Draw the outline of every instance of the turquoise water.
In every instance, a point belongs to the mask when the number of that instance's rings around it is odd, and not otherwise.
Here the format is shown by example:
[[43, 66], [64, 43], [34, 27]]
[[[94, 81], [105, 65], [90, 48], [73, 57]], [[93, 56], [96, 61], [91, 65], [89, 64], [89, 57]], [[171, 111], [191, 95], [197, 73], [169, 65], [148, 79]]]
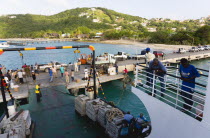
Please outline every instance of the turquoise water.
[[[67, 137], [74, 135], [80, 137], [86, 135], [86, 137], [96, 137], [100, 135], [106, 137], [103, 130], [86, 118], [80, 116], [74, 112], [74, 96], [66, 95], [58, 91], [47, 89], [43, 89], [43, 101], [37, 104], [34, 98], [33, 90], [31, 91], [32, 95], [30, 97], [30, 103], [21, 107], [30, 110], [32, 118], [37, 121], [37, 126], [35, 130], [35, 137], [60, 137], [58, 136]], [[114, 81], [102, 84], [104, 91], [108, 101], [112, 101], [119, 107], [125, 111], [129, 111], [135, 116], [139, 115], [139, 113], [144, 113], [148, 120], [149, 116], [143, 104], [131, 91], [131, 86], [127, 85], [126, 89], [123, 88], [123, 84], [119, 79]], [[54, 50], [32, 51], [23, 51], [24, 57], [24, 62], [28, 64], [41, 63], [47, 63], [51, 61], [57, 61], [65, 63], [73, 62], [76, 57], [72, 49], [67, 49], [65, 50]], [[139, 54], [142, 49], [137, 46], [125, 45], [119, 45], [99, 44], [89, 43], [67, 42], [62, 43], [54, 43], [46, 44], [30, 45], [30, 47], [39, 46], [52, 46], [75, 45], [84, 45], [82, 44], [92, 45], [96, 47], [96, 56], [104, 52], [108, 52], [114, 54], [120, 51], [127, 52], [131, 54], [135, 54], [137, 49]], [[6, 52], [0, 56], [0, 64], [4, 65], [9, 69], [13, 69], [20, 68], [21, 62], [18, 52]], [[200, 68], [208, 69], [209, 65], [210, 59], [203, 59], [205, 60], [194, 61], [190, 63]], [[89, 49], [81, 49], [81, 53], [91, 54]], [[67, 91], [62, 87], [57, 87], [61, 91]], [[129, 75], [133, 78], [132, 74]]]
[[[58, 61], [63, 63], [67, 63], [75, 61], [75, 59], [79, 58], [80, 55], [76, 55], [73, 51], [76, 49], [58, 49], [54, 50], [49, 50], [29, 51], [22, 51], [24, 57], [24, 61], [23, 62], [30, 65], [35, 64], [36, 62], [40, 64], [43, 63], [48, 63], [52, 61]], [[39, 47], [58, 46], [78, 45], [93, 45], [96, 49], [96, 56], [97, 56], [105, 52], [112, 53], [110, 54], [115, 54], [120, 51], [126, 52], [130, 54], [133, 54], [140, 53], [142, 49], [138, 46], [132, 45], [117, 45], [107, 44], [95, 43], [75, 42], [62, 42], [60, 43], [56, 43], [38, 44], [34, 44], [26, 46], [27, 47]], [[17, 51], [14, 51], [10, 52], [6, 52], [0, 56], [0, 63], [5, 65], [8, 69], [13, 69], [20, 68], [22, 64], [22, 62], [18, 52]], [[91, 51], [86, 48], [82, 48], [84, 49], [80, 49], [81, 53], [86, 53], [84, 54], [90, 55]], [[167, 53], [171, 51], [165, 50], [166, 51], [163, 51]]]

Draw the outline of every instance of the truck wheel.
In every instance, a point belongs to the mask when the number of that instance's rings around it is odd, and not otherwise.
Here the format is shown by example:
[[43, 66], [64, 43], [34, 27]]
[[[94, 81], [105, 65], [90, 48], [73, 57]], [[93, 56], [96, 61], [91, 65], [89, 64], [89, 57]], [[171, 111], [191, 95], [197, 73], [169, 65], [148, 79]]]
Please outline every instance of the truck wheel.
[[46, 68], [45, 67], [44, 72], [48, 72], [48, 68]]

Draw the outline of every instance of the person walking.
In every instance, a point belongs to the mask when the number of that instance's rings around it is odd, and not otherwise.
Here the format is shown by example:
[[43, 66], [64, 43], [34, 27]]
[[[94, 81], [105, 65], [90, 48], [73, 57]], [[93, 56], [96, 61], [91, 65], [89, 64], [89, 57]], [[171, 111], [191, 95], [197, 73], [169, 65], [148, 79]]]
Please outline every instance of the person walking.
[[197, 70], [194, 66], [189, 64], [188, 60], [186, 58], [182, 58], [180, 61], [181, 64], [179, 68], [180, 76], [181, 76], [180, 79], [182, 80], [181, 93], [183, 99], [185, 103], [184, 105], [183, 103], [183, 108], [186, 110], [182, 110], [185, 112], [187, 110], [191, 110], [193, 104], [192, 97], [194, 92], [195, 84], [195, 79], [196, 77], [200, 77], [200, 75]]
[[124, 71], [124, 75], [125, 75], [129, 72], [128, 71], [126, 67], [123, 71]]
[[149, 51], [151, 51], [150, 48], [146, 48], [145, 61], [146, 59], [146, 66], [149, 67], [150, 60], [151, 62], [155, 57], [156, 56]]
[[32, 75], [31, 76], [35, 85], [36, 82], [36, 75], [34, 71], [32, 71]]
[[57, 78], [57, 70], [55, 66], [52, 66], [53, 77]]
[[67, 85], [69, 82], [69, 73], [66, 69], [65, 72], [66, 73], [64, 73]]
[[71, 70], [71, 71], [70, 75], [73, 83], [74, 80], [74, 70]]
[[80, 71], [81, 63], [80, 58], [79, 58], [77, 63], [78, 67], [79, 72]]
[[118, 66], [119, 65], [115, 64], [116, 72], [117, 75], [118, 73]]
[[88, 79], [88, 70], [86, 66], [84, 70], [85, 75], [84, 79], [85, 77], [85, 81], [89, 80]]
[[41, 92], [40, 88], [40, 84], [37, 84], [35, 87], [35, 91], [37, 99], [37, 102], [40, 102], [41, 100], [42, 95]]
[[51, 67], [49, 70], [50, 82], [53, 82], [53, 73]]
[[77, 72], [78, 72], [78, 63], [76, 61], [74, 64], [74, 69], [75, 67], [74, 71]]
[[[150, 73], [149, 76], [151, 79], [150, 78], [150, 82], [149, 86], [153, 84], [153, 74], [155, 74], [155, 79], [156, 81], [157, 76], [160, 81], [161, 89], [161, 97], [164, 97], [165, 88], [164, 77], [167, 71], [166, 67], [161, 63], [163, 62], [161, 62], [156, 58], [152, 60], [149, 64], [149, 69]], [[155, 87], [154, 92], [155, 94], [156, 92], [156, 87]], [[154, 86], [157, 86], [155, 84], [154, 84]]]
[[64, 71], [64, 67], [62, 66], [60, 67], [61, 77], [63, 77]]
[[17, 74], [18, 78], [19, 78], [19, 82], [20, 84], [24, 83], [23, 80], [23, 74], [22, 70], [19, 70]]

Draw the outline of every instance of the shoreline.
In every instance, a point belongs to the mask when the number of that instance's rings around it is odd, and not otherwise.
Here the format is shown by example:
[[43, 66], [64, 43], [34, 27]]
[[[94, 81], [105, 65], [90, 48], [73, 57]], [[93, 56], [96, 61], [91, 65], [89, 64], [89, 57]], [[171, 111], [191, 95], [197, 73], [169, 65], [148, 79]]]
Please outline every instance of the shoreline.
[[[138, 46], [142, 48], [146, 48], [148, 47], [154, 49], [166, 50], [170, 50], [177, 51], [179, 47], [180, 48], [185, 48], [186, 50], [191, 49], [192, 46], [188, 45], [176, 45], [160, 44], [148, 43], [140, 42], [132, 40], [112, 40], [96, 41], [81, 40], [79, 41], [73, 41], [76, 42], [83, 42], [96, 43], [111, 44], [115, 45], [113, 44], [124, 45], [133, 45]], [[25, 38], [9, 38], [5, 39], [0, 39], [0, 40], [13, 41], [71, 41], [73, 40], [69, 38], [57, 39], [51, 39], [39, 38], [35, 39]]]

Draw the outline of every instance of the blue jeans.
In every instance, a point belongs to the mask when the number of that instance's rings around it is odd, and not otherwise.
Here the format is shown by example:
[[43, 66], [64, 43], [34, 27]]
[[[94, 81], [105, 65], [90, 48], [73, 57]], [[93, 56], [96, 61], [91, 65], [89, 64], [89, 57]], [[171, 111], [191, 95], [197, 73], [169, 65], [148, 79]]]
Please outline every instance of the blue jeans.
[[[163, 74], [159, 74], [161, 75], [156, 75], [155, 78], [155, 82], [154, 83], [156, 83], [156, 82], [157, 76], [160, 81], [161, 91], [163, 94], [165, 91], [165, 90], [164, 76], [166, 75]], [[154, 72], [150, 70], [148, 70], [146, 71], [149, 72], [145, 75], [147, 75], [147, 83], [146, 84], [151, 87], [153, 86], [153, 75], [154, 74], [150, 74]], [[154, 84], [154, 93], [156, 93], [156, 85]]]
[[181, 93], [181, 94], [183, 97], [182, 98], [186, 104], [183, 104], [184, 109], [191, 110], [192, 107], [191, 106], [193, 105], [192, 96], [193, 93], [191, 89], [187, 89], [187, 92], [186, 90], [182, 90]]

